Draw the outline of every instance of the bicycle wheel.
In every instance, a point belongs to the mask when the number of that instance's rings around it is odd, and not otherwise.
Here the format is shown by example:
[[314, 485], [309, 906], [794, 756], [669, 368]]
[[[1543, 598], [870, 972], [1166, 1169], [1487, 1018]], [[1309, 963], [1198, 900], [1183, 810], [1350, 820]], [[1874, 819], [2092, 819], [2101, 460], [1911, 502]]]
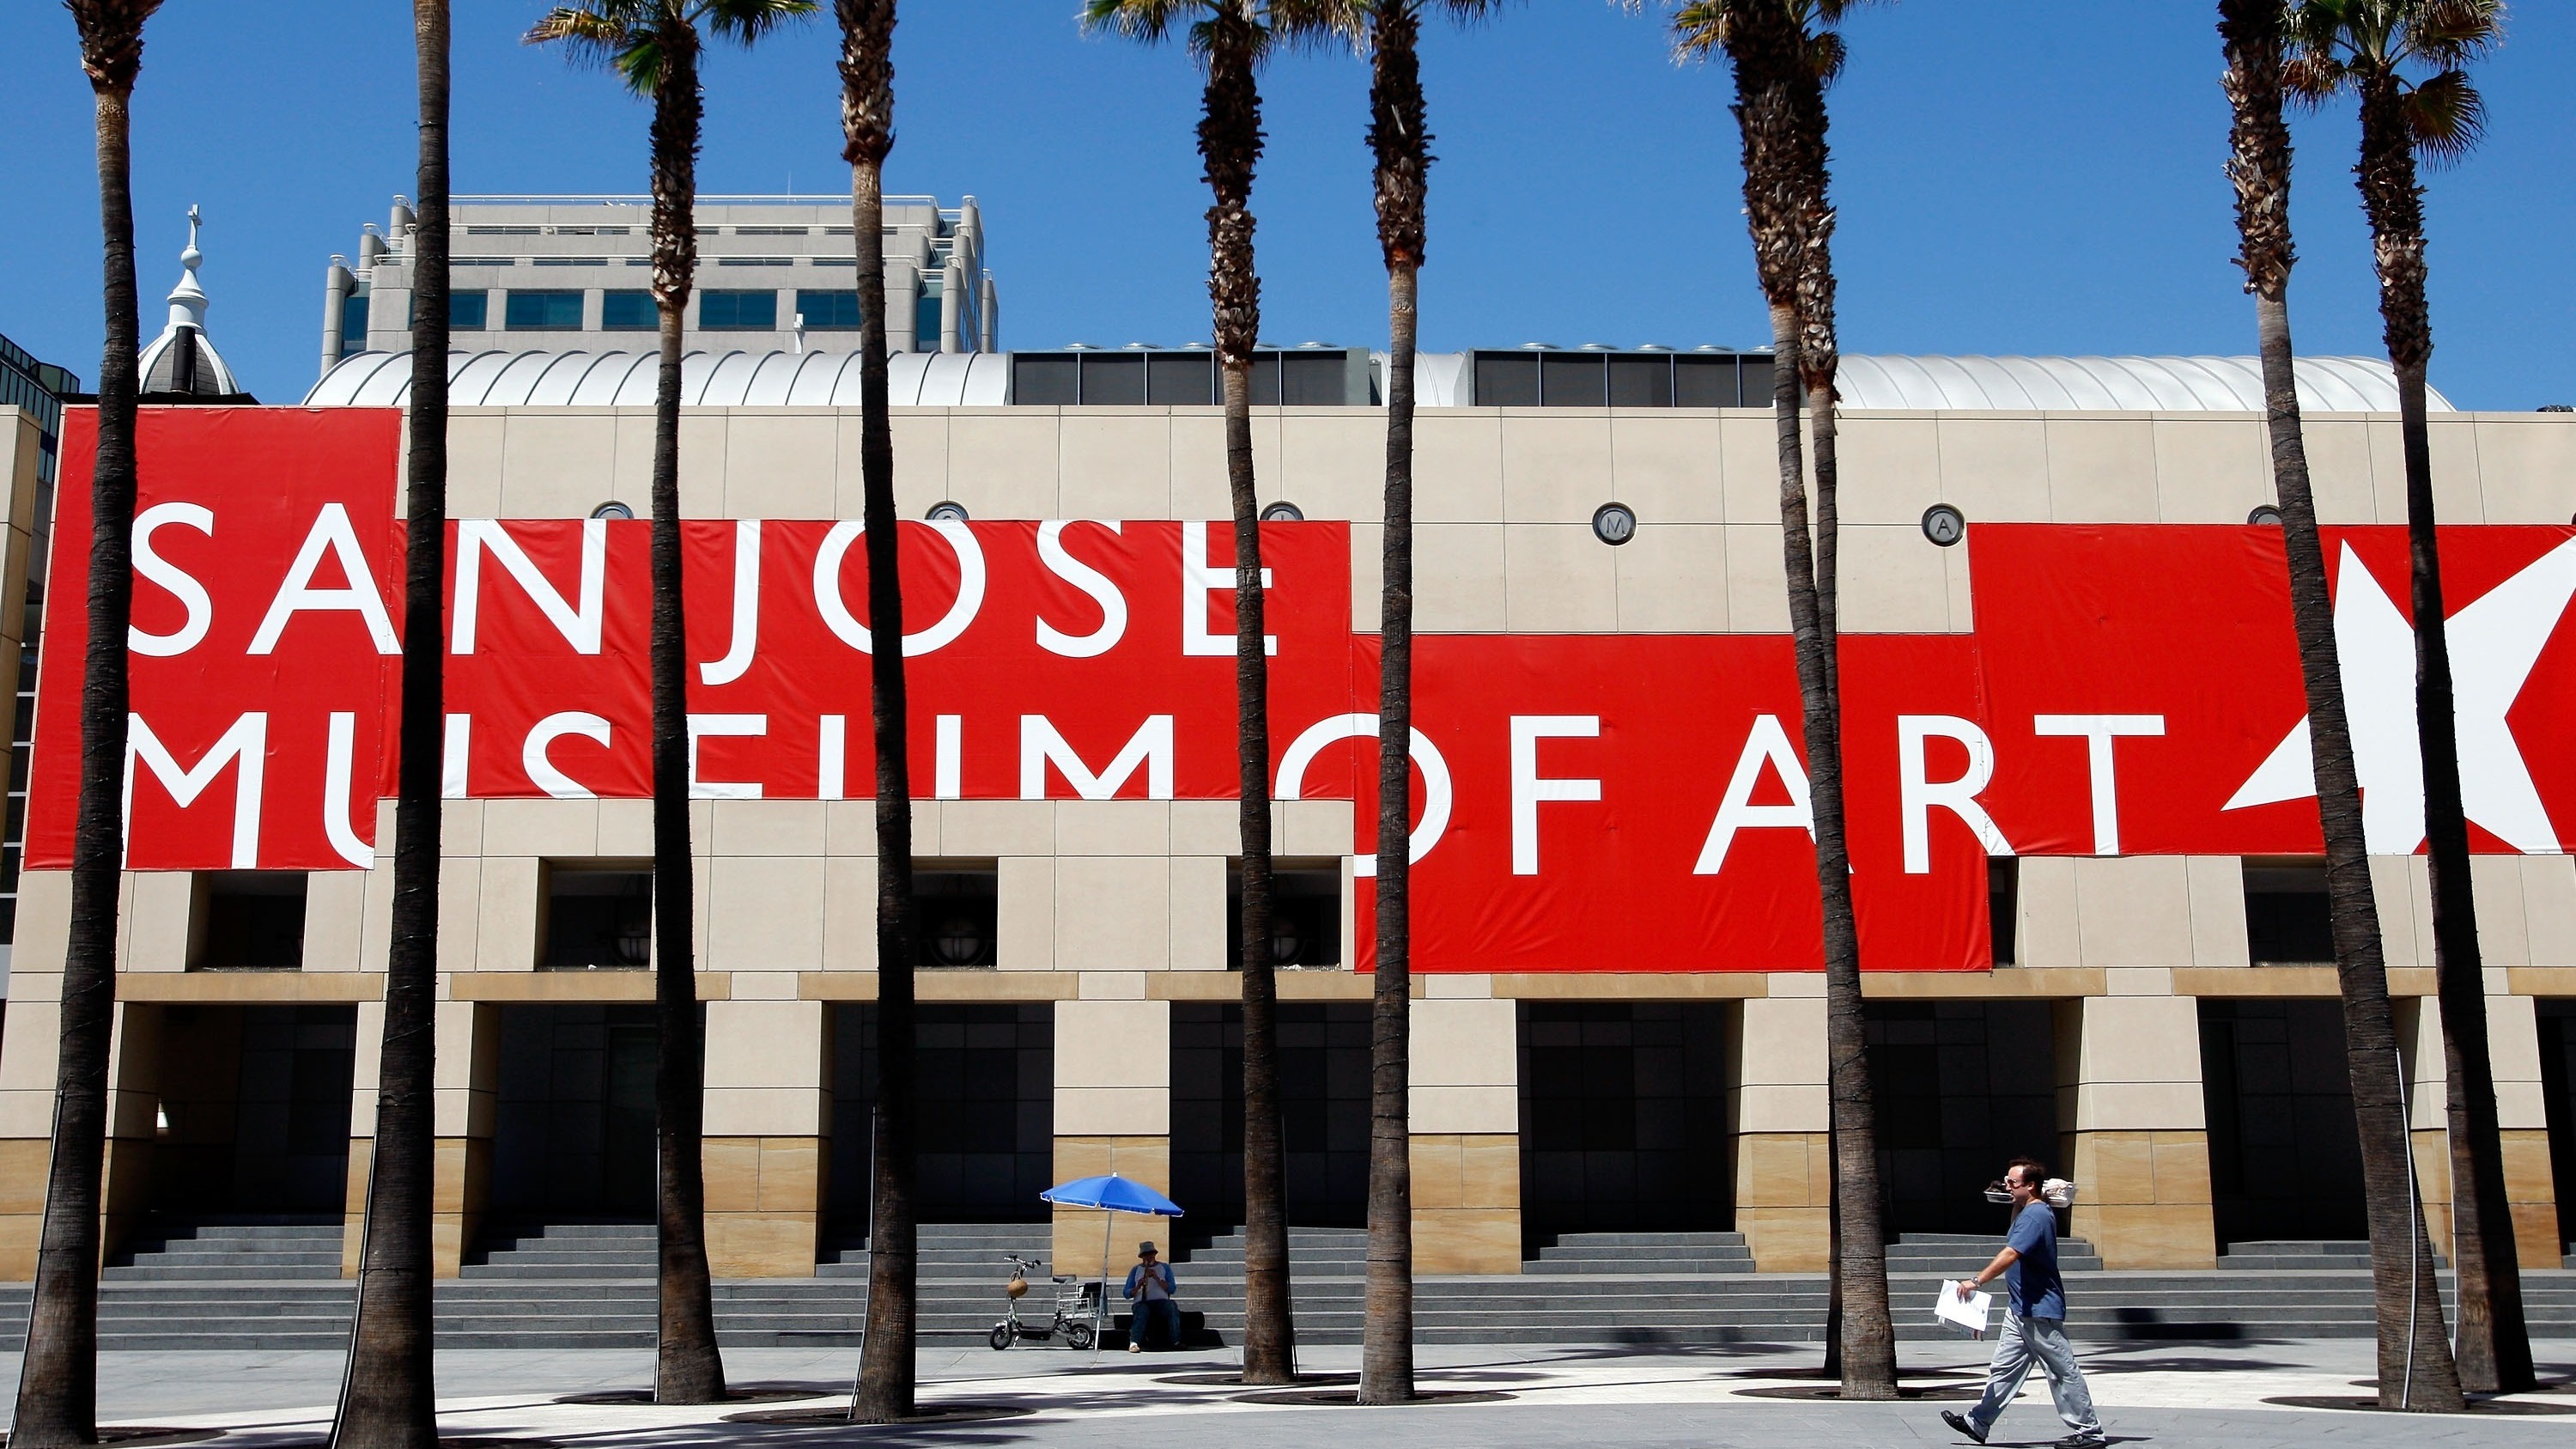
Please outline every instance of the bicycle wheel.
[[1008, 1321], [995, 1324], [988, 1337], [988, 1341], [992, 1349], [998, 1351], [1009, 1349], [1013, 1344], [1015, 1335]]
[[1094, 1328], [1088, 1321], [1067, 1323], [1063, 1328], [1063, 1335], [1069, 1347], [1077, 1351], [1089, 1350], [1094, 1340]]

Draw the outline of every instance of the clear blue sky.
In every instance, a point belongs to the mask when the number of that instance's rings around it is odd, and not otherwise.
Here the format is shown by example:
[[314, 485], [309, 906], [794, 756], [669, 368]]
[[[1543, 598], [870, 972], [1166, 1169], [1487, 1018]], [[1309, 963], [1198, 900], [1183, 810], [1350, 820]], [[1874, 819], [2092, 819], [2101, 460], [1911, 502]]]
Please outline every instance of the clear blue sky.
[[[1853, 352], [2247, 353], [2252, 315], [2234, 272], [2212, 5], [1908, 0], [1862, 11], [1850, 24], [1851, 66], [1832, 96], [1843, 337]], [[1724, 70], [1673, 66], [1658, 21], [1593, 0], [1531, 0], [1476, 32], [1436, 31], [1425, 44], [1436, 153], [1422, 343], [1438, 350], [1529, 341], [1757, 345], [1766, 335], [1738, 210], [1736, 147]], [[890, 188], [981, 199], [1002, 297], [1004, 345], [1179, 343], [1207, 333], [1194, 77], [1183, 54], [1080, 36], [1074, 0], [912, 0], [898, 29], [898, 134]], [[292, 402], [316, 371], [323, 264], [412, 184], [410, 8], [393, 0], [172, 0], [150, 26], [136, 110], [136, 193], [146, 336], [157, 329], [190, 202], [204, 206], [214, 337], [263, 400]], [[2507, 47], [2483, 72], [2494, 132], [2483, 152], [2431, 181], [2436, 384], [2463, 406], [2514, 410], [2576, 399], [2576, 276], [2566, 239], [2576, 231], [2576, 14], [2525, 0]], [[97, 232], [90, 100], [66, 12], [40, 0], [0, 6], [0, 94], [11, 98], [0, 172], [0, 332], [94, 380], [98, 365]], [[1265, 76], [1270, 149], [1256, 193], [1267, 337], [1383, 345], [1385, 296], [1368, 201], [1361, 64], [1346, 56], [1287, 56]], [[533, 0], [456, 0], [455, 185], [459, 191], [641, 192], [646, 113], [608, 78], [515, 42], [542, 7]], [[831, 29], [826, 19], [708, 65], [705, 191], [843, 191]], [[2364, 230], [2351, 184], [2353, 125], [2338, 113], [2298, 122], [2296, 337], [2303, 352], [2374, 353], [2381, 347]]]

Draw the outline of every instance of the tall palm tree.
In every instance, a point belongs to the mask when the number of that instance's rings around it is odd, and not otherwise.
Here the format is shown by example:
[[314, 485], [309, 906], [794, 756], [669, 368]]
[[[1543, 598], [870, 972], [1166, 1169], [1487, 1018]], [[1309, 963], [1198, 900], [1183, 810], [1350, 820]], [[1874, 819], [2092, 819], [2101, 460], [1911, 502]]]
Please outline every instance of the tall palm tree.
[[703, 1052], [693, 955], [693, 882], [688, 805], [684, 607], [677, 468], [684, 318], [696, 267], [695, 170], [702, 116], [701, 31], [748, 47], [791, 19], [814, 12], [816, 0], [585, 0], [549, 11], [526, 35], [528, 44], [561, 43], [577, 60], [614, 68], [632, 92], [651, 99], [652, 289], [659, 319], [659, 362], [651, 499], [652, 609], [650, 655], [654, 797], [658, 1277], [657, 1402], [702, 1403], [723, 1399], [727, 1389], [714, 1331], [703, 1214]]
[[[1786, 579], [1813, 810], [1826, 979], [1828, 1068], [1833, 1154], [1833, 1286], [1828, 1354], [1847, 1398], [1891, 1399], [1897, 1390], [1894, 1338], [1887, 1296], [1883, 1218], [1845, 823], [1839, 704], [1835, 418], [1837, 366], [1825, 92], [1846, 54], [1835, 26], [1859, 0], [1695, 0], [1674, 17], [1677, 51], [1688, 59], [1725, 54], [1735, 77], [1748, 225], [1775, 337], [1774, 402]], [[1802, 401], [1812, 442], [1815, 504], [1811, 531], [1800, 420]]]
[[2302, 436], [2285, 293], [2295, 255], [2288, 218], [2292, 151], [2283, 117], [2286, 10], [2283, 0], [2219, 0], [2219, 30], [2226, 64], [2221, 83], [2233, 110], [2228, 173], [2233, 184], [2245, 287], [2255, 297], [2273, 474], [2283, 530], [2292, 615], [2309, 714], [2311, 749], [2326, 856], [2330, 912], [2365, 1190], [2377, 1312], [2378, 1386], [2382, 1407], [2455, 1412], [2462, 1404], [2459, 1379], [2446, 1335], [2429, 1240], [2412, 1203], [2406, 1103], [2334, 635], [2330, 600]]
[[852, 1420], [874, 1423], [898, 1422], [915, 1415], [916, 1270], [915, 1172], [915, 1011], [912, 846], [902, 602], [894, 496], [882, 248], [883, 166], [894, 140], [891, 48], [897, 0], [834, 0], [840, 31], [844, 155], [852, 168], [853, 230], [861, 321], [863, 510], [868, 567], [878, 876], [878, 985], [867, 1318]]
[[2288, 86], [2312, 105], [2349, 90], [2360, 98], [2361, 154], [2356, 174], [2375, 244], [2385, 338], [2398, 386], [2407, 489], [2420, 751], [2422, 757], [2437, 980], [2444, 1040], [2452, 1176], [2458, 1367], [2464, 1389], [2517, 1391], [2533, 1386], [2534, 1373], [2506, 1191], [2458, 756], [2426, 414], [2427, 371], [2432, 342], [2426, 291], [2426, 244], [2417, 155], [2439, 164], [2467, 154], [2483, 132], [2484, 105], [2465, 68], [2500, 39], [2501, 0], [2299, 0], [2292, 15]]
[[1267, 675], [1258, 507], [1250, 432], [1250, 374], [1260, 321], [1250, 193], [1264, 142], [1256, 71], [1278, 33], [1272, 0], [1086, 0], [1082, 23], [1152, 45], [1185, 25], [1187, 46], [1206, 74], [1198, 144], [1214, 203], [1207, 211], [1214, 346], [1223, 384], [1227, 467], [1234, 523], [1241, 907], [1238, 944], [1243, 1025], [1246, 1319], [1243, 1379], [1248, 1385], [1286, 1384], [1296, 1376], [1277, 1067]]
[[96, 1442], [97, 1295], [108, 1074], [115, 992], [117, 919], [124, 839], [122, 797], [127, 742], [128, 630], [132, 597], [131, 540], [137, 485], [135, 442], [139, 343], [131, 194], [130, 103], [143, 49], [142, 30], [161, 0], [70, 0], [85, 71], [93, 88], [103, 244], [105, 334], [99, 392], [81, 723], [82, 761], [75, 830], [72, 913], [63, 977], [53, 1139], [34, 1289], [11, 1442], [40, 1449]]
[[1429, 132], [1417, 50], [1423, 14], [1437, 8], [1464, 24], [1500, 9], [1501, 0], [1309, 0], [1299, 5], [1273, 4], [1281, 24], [1300, 38], [1342, 37], [1363, 48], [1371, 63], [1369, 141], [1379, 237], [1388, 275], [1390, 346], [1387, 380], [1387, 458], [1383, 512], [1380, 739], [1375, 908], [1376, 970], [1372, 996], [1371, 1141], [1368, 1207], [1369, 1241], [1360, 1402], [1395, 1404], [1414, 1398], [1412, 1244], [1409, 1142], [1409, 833], [1411, 825], [1412, 471], [1419, 270], [1425, 259]]
[[331, 1441], [334, 1449], [436, 1449], [431, 1223], [434, 1181], [434, 1045], [440, 865], [450, 265], [449, 186], [450, 17], [448, 0], [414, 0], [419, 129], [411, 385], [406, 486], [405, 598], [393, 903], [375, 1133], [368, 1179], [355, 1327]]

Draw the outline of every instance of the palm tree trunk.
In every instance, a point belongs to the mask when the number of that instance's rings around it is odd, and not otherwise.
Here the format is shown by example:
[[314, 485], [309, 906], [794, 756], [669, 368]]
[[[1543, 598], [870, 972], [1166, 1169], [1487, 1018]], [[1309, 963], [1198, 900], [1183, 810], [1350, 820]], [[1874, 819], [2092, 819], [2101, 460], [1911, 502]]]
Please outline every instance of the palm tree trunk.
[[694, 880], [689, 818], [685, 622], [678, 466], [684, 320], [696, 262], [694, 167], [701, 121], [696, 32], [685, 19], [674, 18], [662, 27], [663, 70], [652, 119], [654, 290], [660, 326], [651, 493], [651, 584], [650, 657], [654, 806], [658, 1306], [655, 1396], [660, 1403], [708, 1403], [726, 1397], [725, 1377], [714, 1328], [704, 1226], [702, 1022], [694, 975]]
[[1414, 1396], [1412, 1238], [1409, 1143], [1409, 835], [1411, 815], [1412, 465], [1418, 274], [1411, 265], [1398, 265], [1389, 274], [1391, 344], [1387, 380], [1388, 431], [1382, 566], [1380, 757], [1376, 856], [1376, 972], [1372, 998], [1369, 1240], [1360, 1402], [1367, 1404], [1403, 1403]]
[[892, 31], [896, 22], [896, 0], [835, 0], [840, 26], [845, 158], [851, 163], [856, 276], [861, 312], [863, 518], [868, 561], [878, 889], [877, 912], [878, 987], [869, 1294], [860, 1376], [850, 1415], [857, 1422], [884, 1423], [911, 1418], [916, 1412], [915, 1019], [913, 882], [906, 681], [902, 650], [903, 617], [891, 434], [882, 246], [883, 164], [893, 142]]
[[2219, 0], [2219, 26], [2227, 65], [2221, 81], [2233, 111], [2228, 172], [2235, 188], [2241, 268], [2256, 305], [2273, 475], [2282, 520], [2292, 616], [2309, 714], [2312, 760], [2326, 854], [2330, 910], [2372, 1249], [2381, 1406], [2455, 1412], [2463, 1402], [2444, 1326], [2429, 1242], [2413, 1197], [2405, 1095], [2337, 656], [2329, 594], [2301, 429], [2285, 291], [2294, 259], [2289, 216], [2291, 148], [2282, 115], [2283, 8], [2274, 0]]
[[135, 452], [138, 332], [131, 193], [130, 102], [141, 53], [143, 16], [115, 6], [74, 5], [94, 97], [103, 242], [105, 337], [100, 383], [81, 722], [82, 762], [75, 830], [72, 911], [63, 979], [52, 1149], [30, 1318], [10, 1443], [27, 1449], [96, 1443], [97, 1310], [109, 1055], [114, 1016], [117, 923], [124, 839], [122, 799], [128, 720], [128, 630], [132, 595], [131, 538], [137, 486]]
[[2432, 348], [2421, 193], [2396, 81], [2389, 75], [2363, 85], [2360, 186], [2373, 230], [2385, 336], [2399, 388], [2411, 559], [2412, 609], [2418, 672], [2416, 707], [2424, 787], [2437, 983], [2444, 1042], [2453, 1201], [2453, 1264], [2456, 1282], [2458, 1372], [2464, 1389], [2513, 1392], [2530, 1389], [2535, 1380], [2504, 1173], [2460, 774], [2426, 414], [2426, 375]]
[[331, 1440], [333, 1449], [436, 1449], [433, 1275], [435, 1021], [441, 833], [450, 255], [448, 130], [450, 59], [448, 0], [414, 0], [418, 78], [419, 138], [414, 316], [406, 488], [405, 601], [393, 898], [376, 1121], [367, 1186], [356, 1313], [350, 1354]]
[[1239, 960], [1243, 1023], [1246, 1318], [1243, 1379], [1249, 1385], [1280, 1385], [1295, 1381], [1295, 1352], [1285, 1208], [1284, 1157], [1278, 1096], [1267, 678], [1259, 519], [1249, 421], [1249, 373], [1259, 329], [1259, 289], [1249, 197], [1262, 142], [1252, 22], [1247, 13], [1229, 9], [1213, 20], [1199, 144], [1214, 202], [1207, 213], [1211, 251], [1210, 289], [1215, 347], [1222, 374], [1228, 480], [1235, 535], [1240, 874]]

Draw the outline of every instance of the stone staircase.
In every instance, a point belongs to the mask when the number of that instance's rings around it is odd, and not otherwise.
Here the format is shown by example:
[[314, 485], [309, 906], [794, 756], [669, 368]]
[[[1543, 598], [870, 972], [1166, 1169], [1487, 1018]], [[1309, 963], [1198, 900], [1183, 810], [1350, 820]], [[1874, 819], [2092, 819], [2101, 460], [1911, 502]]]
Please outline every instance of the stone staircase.
[[[1741, 1238], [1733, 1233], [1567, 1233], [1539, 1247], [1520, 1275], [1418, 1279], [1416, 1333], [1421, 1343], [1673, 1345], [1817, 1341], [1825, 1317], [1822, 1275], [1755, 1274]], [[200, 1349], [342, 1349], [349, 1333], [353, 1285], [337, 1277], [339, 1228], [332, 1220], [233, 1219], [154, 1225], [107, 1269], [101, 1297], [101, 1347], [113, 1351]], [[2063, 1239], [2074, 1336], [2084, 1341], [2366, 1337], [2372, 1332], [2372, 1294], [2363, 1245], [2334, 1243], [2235, 1244], [2215, 1272], [2106, 1272], [2087, 1243]], [[496, 1226], [459, 1279], [436, 1286], [439, 1344], [449, 1348], [648, 1347], [654, 1339], [653, 1231], [645, 1224], [561, 1223]], [[826, 1247], [813, 1279], [723, 1280], [714, 1285], [719, 1333], [729, 1346], [856, 1346], [864, 1323], [866, 1248], [846, 1241]], [[921, 1231], [921, 1333], [931, 1342], [980, 1342], [1000, 1313], [1005, 1251], [1044, 1261], [1051, 1233], [1045, 1224], [924, 1226]], [[1363, 1324], [1365, 1233], [1355, 1229], [1292, 1230], [1292, 1281], [1301, 1342], [1355, 1344]], [[1991, 1237], [1911, 1235], [1889, 1246], [1891, 1300], [1901, 1338], [1938, 1337], [1928, 1309], [1942, 1279], [1963, 1276], [1991, 1258]], [[1242, 1235], [1231, 1232], [1195, 1246], [1173, 1246], [1182, 1304], [1208, 1342], [1240, 1343], [1243, 1320]], [[2539, 1268], [2525, 1274], [2525, 1296], [2535, 1337], [2576, 1337], [2576, 1270]], [[0, 1285], [0, 1352], [17, 1349], [25, 1334], [28, 1288]], [[1050, 1286], [1040, 1277], [1022, 1306], [1024, 1318], [1045, 1316]]]

